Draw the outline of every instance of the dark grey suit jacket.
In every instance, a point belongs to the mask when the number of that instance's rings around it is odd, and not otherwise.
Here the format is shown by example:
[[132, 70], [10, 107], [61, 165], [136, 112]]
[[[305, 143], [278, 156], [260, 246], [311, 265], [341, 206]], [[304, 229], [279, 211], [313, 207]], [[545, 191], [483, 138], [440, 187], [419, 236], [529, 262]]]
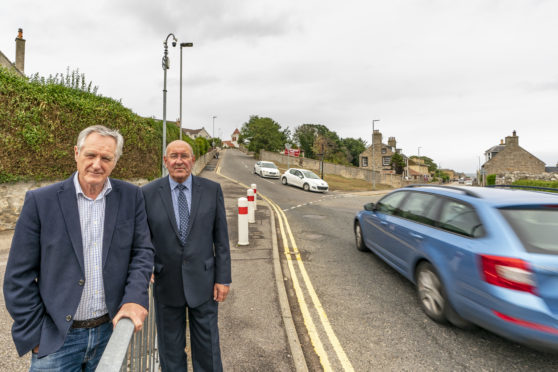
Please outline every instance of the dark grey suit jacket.
[[203, 178], [192, 176], [192, 193], [188, 233], [186, 245], [182, 247], [179, 238], [179, 232], [173, 207], [170, 185], [168, 177], [158, 179], [142, 187], [146, 204], [146, 210], [153, 244], [155, 248], [155, 298], [163, 304], [174, 306], [187, 305], [194, 308], [212, 298], [214, 283], [227, 284], [231, 283], [231, 266], [229, 240], [223, 194], [219, 184]]
[[[85, 276], [81, 229], [75, 188], [72, 177], [62, 182], [27, 192], [24, 204], [15, 229], [4, 279], [4, 294], [6, 306], [14, 321], [11, 334], [20, 357], [39, 344], [38, 356], [42, 357], [58, 350], [63, 344], [81, 298]], [[102, 262], [106, 304], [111, 318], [115, 315], [123, 303], [133, 302], [148, 308], [148, 284], [153, 265], [153, 247], [150, 241], [142, 193], [138, 186], [111, 178], [112, 191], [106, 195]]]

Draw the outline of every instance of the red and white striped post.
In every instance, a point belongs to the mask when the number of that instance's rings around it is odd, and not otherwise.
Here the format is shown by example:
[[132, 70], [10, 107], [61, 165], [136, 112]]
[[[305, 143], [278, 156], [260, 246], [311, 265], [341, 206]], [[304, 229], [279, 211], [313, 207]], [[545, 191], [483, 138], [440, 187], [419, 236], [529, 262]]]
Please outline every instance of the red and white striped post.
[[248, 212], [248, 223], [255, 223], [254, 196], [254, 191], [251, 189], [247, 189]]
[[256, 184], [251, 184], [251, 189], [253, 190], [254, 194], [254, 210], [257, 210], [257, 189]]
[[248, 202], [247, 198], [242, 197], [238, 199], [238, 245], [249, 245], [248, 234]]

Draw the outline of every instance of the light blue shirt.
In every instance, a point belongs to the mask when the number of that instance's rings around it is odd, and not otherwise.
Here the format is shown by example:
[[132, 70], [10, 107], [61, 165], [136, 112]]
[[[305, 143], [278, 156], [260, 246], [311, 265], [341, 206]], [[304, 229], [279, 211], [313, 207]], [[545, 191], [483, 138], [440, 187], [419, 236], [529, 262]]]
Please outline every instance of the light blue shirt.
[[[170, 184], [172, 200], [177, 226], [180, 230], [180, 221], [178, 203], [178, 195], [180, 191], [177, 187], [180, 184], [174, 180], [171, 176], [168, 176], [169, 182]], [[191, 211], [192, 189], [192, 175], [188, 175], [190, 176], [181, 184], [187, 187], [184, 191], [188, 205], [189, 212]]]
[[76, 172], [74, 179], [80, 221], [84, 259], [85, 281], [81, 299], [74, 317], [75, 320], [85, 320], [99, 317], [109, 312], [108, 311], [105, 300], [105, 295], [102, 271], [102, 259], [106, 196], [112, 189], [110, 182], [108, 178], [101, 192], [95, 200], [85, 196], [79, 183], [78, 177], [78, 173]]

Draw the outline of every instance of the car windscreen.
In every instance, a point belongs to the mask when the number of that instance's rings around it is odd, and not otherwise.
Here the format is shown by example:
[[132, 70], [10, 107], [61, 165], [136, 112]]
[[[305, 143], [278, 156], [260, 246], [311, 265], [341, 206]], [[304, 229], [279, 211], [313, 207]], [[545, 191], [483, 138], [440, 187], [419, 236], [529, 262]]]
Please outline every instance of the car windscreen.
[[304, 171], [302, 172], [306, 178], [313, 179], [319, 179], [321, 178], [317, 176], [317, 175], [310, 171]]
[[261, 163], [261, 167], [266, 168], [268, 168], [277, 169], [276, 165], [273, 163]]
[[504, 217], [512, 227], [528, 252], [536, 253], [553, 254], [558, 255], [558, 205], [547, 205], [549, 206], [527, 207], [511, 207], [499, 209]]

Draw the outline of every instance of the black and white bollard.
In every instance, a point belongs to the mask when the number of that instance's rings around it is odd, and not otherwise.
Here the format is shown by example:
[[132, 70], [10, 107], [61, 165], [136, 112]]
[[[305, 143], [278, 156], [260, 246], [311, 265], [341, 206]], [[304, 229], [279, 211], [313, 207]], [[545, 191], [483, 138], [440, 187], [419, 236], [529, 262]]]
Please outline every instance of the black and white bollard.
[[238, 245], [249, 245], [248, 232], [248, 202], [247, 198], [242, 197], [238, 199]]

